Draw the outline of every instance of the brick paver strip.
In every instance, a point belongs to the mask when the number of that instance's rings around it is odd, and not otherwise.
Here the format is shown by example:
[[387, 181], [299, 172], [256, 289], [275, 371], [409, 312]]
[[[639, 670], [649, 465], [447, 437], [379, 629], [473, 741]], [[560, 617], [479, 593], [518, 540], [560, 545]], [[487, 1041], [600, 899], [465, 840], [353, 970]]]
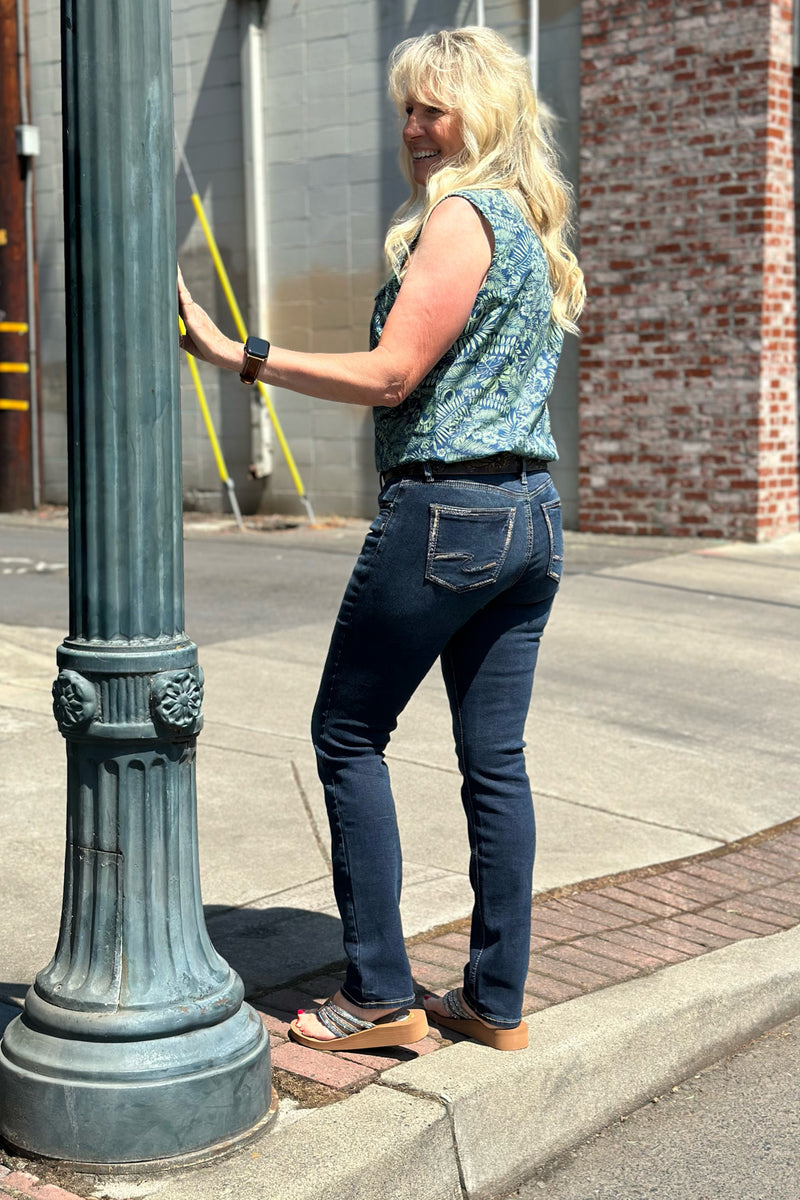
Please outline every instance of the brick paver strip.
[[[609, 915], [619, 918], [613, 924], [625, 924], [630, 918], [630, 913], [622, 911], [613, 911], [610, 906], [621, 903], [604, 895], [600, 899], [604, 902], [598, 905], [597, 900], [597, 893], [591, 893], [576, 899], [572, 900], [573, 911], [576, 916], [583, 918], [585, 925], [583, 932], [590, 933], [609, 926]], [[637, 920], [641, 918], [640, 910], [634, 910], [636, 915], [633, 919]], [[620, 908], [628, 908], [625, 904]], [[571, 901], [565, 900], [565, 904]]]
[[257, 1012], [263, 1024], [271, 1035], [280, 1037], [285, 1040], [288, 1036], [289, 1023], [292, 1018], [287, 1013], [284, 1019], [264, 1011], [260, 1007], [258, 1001], [253, 1001], [253, 1006]]
[[739, 851], [736, 858], [739, 863], [771, 876], [784, 879], [787, 873], [787, 867], [791, 869], [792, 859], [786, 856], [782, 856], [780, 861], [776, 860], [773, 856], [760, 850], [760, 847]]
[[277, 1067], [314, 1080], [336, 1089], [348, 1088], [355, 1083], [364, 1083], [374, 1078], [376, 1073], [373, 1069], [347, 1061], [342, 1055], [317, 1052], [306, 1047], [292, 1042], [288, 1042], [278, 1047], [272, 1055], [272, 1065]]
[[743, 933], [758, 936], [766, 936], [779, 931], [782, 927], [779, 923], [773, 920], [762, 920], [737, 912], [735, 908], [731, 906], [733, 902], [729, 901], [722, 906], [707, 910], [707, 915], [714, 920], [734, 928]]
[[414, 961], [422, 961], [436, 966], [443, 967], [460, 972], [463, 971], [465, 956], [463, 949], [453, 949], [433, 942], [429, 943], [422, 942], [415, 945], [410, 955]]
[[664, 888], [671, 889], [678, 895], [687, 897], [698, 903], [709, 903], [733, 893], [736, 889], [718, 884], [696, 876], [691, 876], [684, 871], [679, 870], [672, 874], [660, 877], [659, 881]]
[[560, 947], [554, 947], [551, 951], [541, 952], [531, 958], [531, 968], [540, 974], [547, 975], [560, 981], [575, 984], [583, 989], [591, 991], [599, 987], [606, 986], [610, 981], [609, 976], [594, 970], [578, 967], [559, 957]]
[[781, 902], [781, 903], [790, 907], [800, 915], [800, 886], [796, 883], [787, 882], [782, 885], [774, 886], [767, 888], [759, 889], [758, 895]]
[[35, 1200], [78, 1200], [74, 1193], [71, 1193], [57, 1186], [48, 1184], [40, 1186], [34, 1190], [32, 1194]]
[[627, 888], [623, 886], [618, 887], [612, 886], [604, 890], [604, 895], [608, 898], [621, 902], [634, 907], [640, 912], [648, 912], [655, 916], [665, 916], [672, 915], [683, 908], [674, 903], [654, 898], [647, 890], [643, 889], [632, 883]]
[[464, 951], [465, 957], [469, 951], [469, 934], [465, 932], [458, 932], [452, 931], [434, 938], [437, 944]]
[[708, 930], [696, 919], [699, 914], [687, 913], [680, 917], [662, 922], [660, 927], [670, 933], [686, 937], [688, 941], [693, 941], [705, 950], [719, 948], [736, 940], [736, 937], [720, 935]]
[[34, 1200], [82, 1200], [78, 1196], [55, 1185], [49, 1184], [41, 1184], [37, 1177], [27, 1172], [17, 1171], [11, 1171], [3, 1167], [0, 1176], [0, 1196], [21, 1196], [30, 1197]]
[[775, 924], [778, 929], [788, 929], [797, 923], [797, 917], [768, 906], [761, 896], [753, 898], [749, 897], [730, 900], [726, 904], [731, 910], [756, 919]]
[[[525, 989], [525, 1012], [535, 1011], [702, 954], [745, 938], [765, 936], [800, 923], [800, 818], [745, 841], [671, 864], [664, 864], [534, 895], [531, 925], [531, 962]], [[431, 1053], [459, 1037], [443, 1030], [404, 1052], [391, 1050], [369, 1054], [319, 1054], [284, 1040], [288, 1021], [324, 983], [330, 994], [339, 983], [333, 976], [318, 978], [256, 998], [274, 1040], [273, 1059], [276, 1067], [343, 1095], [359, 1088], [398, 1061], [406, 1061], [409, 1053]], [[425, 989], [439, 991], [459, 985], [469, 950], [469, 918], [450, 927], [410, 940], [409, 957], [415, 979]]]
[[[587, 894], [583, 899], [585, 904], [591, 908], [594, 912], [606, 914], [605, 926], [618, 926], [640, 921], [642, 917], [641, 910], [632, 903], [623, 903], [608, 896], [601, 890]], [[616, 918], [613, 922], [608, 919], [610, 917]]]
[[530, 952], [533, 953], [538, 950], [551, 946], [553, 944], [550, 939], [536, 936], [530, 939], [529, 948], [530, 946]]
[[370, 1067], [374, 1070], [383, 1070], [414, 1058], [423, 1056], [440, 1048], [441, 1044], [434, 1036], [428, 1036], [420, 1041], [406, 1047], [399, 1048], [397, 1053], [391, 1050], [382, 1052], [378, 1051], [367, 1053], [342, 1053], [343, 1058], [354, 1063]]
[[606, 919], [589, 906], [578, 904], [568, 899], [564, 899], [546, 907], [551, 919], [557, 923], [581, 933], [589, 933], [594, 932], [606, 925]]
[[775, 854], [762, 847], [757, 847], [752, 850], [753, 855], [759, 855], [755, 860], [757, 867], [765, 872], [774, 872], [773, 881], [777, 883], [793, 875], [800, 867], [800, 860], [791, 855]]
[[[647, 942], [638, 939], [639, 947], [648, 946], [647, 950], [617, 940], [623, 931], [607, 931], [609, 932], [583, 939], [581, 943], [582, 949], [627, 965], [637, 968], [635, 975], [648, 968], [656, 969], [665, 965], [668, 959], [654, 955]], [[676, 953], [675, 962], [679, 958]]]
[[578, 942], [571, 945], [559, 947], [557, 952], [559, 959], [595, 972], [610, 979], [620, 981], [631, 978], [639, 974], [639, 969], [614, 959], [610, 956], [593, 952], [586, 947], [587, 939], [583, 938]]
[[734, 863], [729, 863], [724, 860], [719, 860], [706, 864], [697, 864], [685, 868], [685, 873], [725, 886], [737, 891], [752, 891], [764, 886], [771, 886], [774, 882], [774, 876], [761, 872], [757, 872]]
[[651, 939], [654, 946], [660, 945], [683, 952], [688, 957], [696, 957], [712, 948], [706, 942], [689, 936], [686, 928], [681, 928], [679, 934], [667, 930], [662, 923], [638, 927], [639, 932]]
[[690, 926], [711, 933], [727, 941], [734, 941], [749, 936], [751, 931], [742, 926], [737, 926], [734, 919], [727, 922], [724, 918], [724, 913], [720, 913], [719, 908], [709, 909], [702, 913], [685, 914], [675, 920]]
[[671, 889], [664, 885], [660, 885], [656, 880], [650, 879], [631, 881], [619, 885], [619, 890], [626, 893], [628, 903], [635, 903], [635, 898], [645, 896], [668, 905], [673, 912], [692, 910], [696, 905], [696, 900], [681, 894], [675, 889]]
[[532, 934], [547, 938], [553, 941], [562, 941], [571, 940], [575, 935], [575, 930], [566, 927], [549, 920], [547, 915], [538, 914], [534, 911], [531, 927]]
[[576, 997], [582, 993], [581, 988], [539, 973], [535, 968], [535, 963], [533, 969], [528, 973], [526, 989], [554, 1004], [560, 1003]]
[[777, 917], [785, 918], [788, 923], [785, 927], [798, 923], [800, 919], [800, 906], [790, 902], [766, 896], [762, 891], [757, 893], [747, 894], [743, 896], [730, 898], [725, 904], [730, 905], [756, 904], [765, 913], [772, 913]]
[[529, 991], [525, 991], [523, 1001], [523, 1011], [527, 1014], [542, 1010], [551, 1006], [551, 1002], [541, 997], [535, 995]]

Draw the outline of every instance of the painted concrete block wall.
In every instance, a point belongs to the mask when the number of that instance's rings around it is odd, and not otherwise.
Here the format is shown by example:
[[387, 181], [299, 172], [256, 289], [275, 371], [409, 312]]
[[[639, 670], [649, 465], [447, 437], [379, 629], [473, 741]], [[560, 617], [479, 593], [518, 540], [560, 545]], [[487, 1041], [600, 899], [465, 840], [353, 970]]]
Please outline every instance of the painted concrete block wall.
[[32, 120], [39, 127], [41, 151], [35, 165], [35, 202], [40, 314], [39, 345], [41, 380], [41, 425], [43, 448], [43, 500], [63, 505], [67, 499], [67, 467], [65, 345], [65, 275], [64, 271], [61, 124], [61, 52], [59, 6], [51, 0], [29, 0], [29, 30], [36, 33], [29, 38], [32, 111]]
[[797, 529], [797, 452], [791, 94], [791, 4], [786, 0], [675, 2], [671, 0], [583, 0], [581, 235], [590, 296], [581, 344], [581, 423], [580, 526], [588, 531], [763, 538]]
[[[172, 0], [174, 105], [176, 144], [188, 163], [240, 306], [246, 311], [248, 266], [245, 230], [241, 61], [243, 5], [212, 0]], [[199, 363], [199, 370], [213, 422], [242, 508], [252, 507], [258, 495], [246, 471], [251, 458], [249, 396], [236, 376]], [[230, 337], [237, 333], [191, 200], [190, 186], [179, 152], [176, 157], [177, 238], [179, 261], [193, 293]], [[181, 385], [184, 502], [189, 509], [226, 510], [227, 504], [186, 360], [182, 354]]]
[[[242, 287], [246, 279], [242, 189], [239, 15], [237, 4], [173, 0], [176, 135], [186, 147], [235, 285]], [[51, 0], [30, 0], [32, 114], [41, 134], [41, 154], [36, 165], [36, 216], [39, 283], [44, 469], [44, 500], [53, 503], [67, 503], [64, 262], [61, 145], [60, 17], [58, 4]], [[185, 365], [182, 383], [184, 486], [187, 503], [219, 509], [222, 502], [217, 470]], [[202, 368], [209, 402], [228, 459], [243, 465], [244, 480], [249, 459], [249, 410], [241, 401], [241, 384], [232, 389], [213, 372]], [[207, 257], [195, 223], [184, 176], [177, 174], [178, 245], [186, 271], [219, 309]]]

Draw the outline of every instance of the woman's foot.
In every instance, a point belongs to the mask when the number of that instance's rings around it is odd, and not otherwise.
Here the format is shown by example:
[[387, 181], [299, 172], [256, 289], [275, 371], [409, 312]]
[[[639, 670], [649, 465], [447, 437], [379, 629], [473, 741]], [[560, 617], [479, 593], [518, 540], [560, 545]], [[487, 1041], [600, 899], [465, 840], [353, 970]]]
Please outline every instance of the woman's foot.
[[426, 995], [424, 999], [425, 1011], [437, 1025], [460, 1033], [494, 1049], [505, 1050], [524, 1049], [528, 1044], [528, 1027], [522, 1022], [512, 1028], [494, 1026], [477, 1016], [464, 1000], [463, 991], [459, 988], [447, 993], [444, 997]]
[[[453, 1015], [446, 1003], [444, 998], [425, 994], [423, 1003], [426, 1012], [434, 1017], [447, 1017]], [[479, 1021], [490, 1029], [497, 1028], [476, 1015], [464, 999], [462, 988], [455, 989], [458, 1004], [468, 1017]]]
[[[309, 1038], [320, 1041], [337, 1040], [337, 1035], [330, 1030], [316, 1017], [315, 1013], [298, 1011], [297, 1019], [292, 1023], [300, 1033]], [[359, 1019], [373, 1023], [397, 1010], [390, 1007], [386, 1008], [364, 1008], [356, 1005], [343, 997], [341, 992], [337, 992], [332, 998], [334, 1004]]]

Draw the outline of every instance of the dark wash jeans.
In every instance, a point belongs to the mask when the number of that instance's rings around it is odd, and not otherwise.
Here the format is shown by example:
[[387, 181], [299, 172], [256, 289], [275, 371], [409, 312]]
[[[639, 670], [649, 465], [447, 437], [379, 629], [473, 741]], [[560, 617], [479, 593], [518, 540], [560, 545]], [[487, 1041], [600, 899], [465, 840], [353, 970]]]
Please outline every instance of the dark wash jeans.
[[401, 711], [439, 655], [451, 709], [471, 851], [469, 870], [474, 896], [469, 959], [464, 974], [465, 1001], [483, 1018], [501, 1027], [519, 1023], [528, 962], [535, 828], [531, 794], [523, 756], [523, 734], [540, 640], [561, 577], [563, 548], [560, 500], [548, 473], [395, 480], [381, 491], [379, 514], [371, 526], [342, 601], [314, 711], [312, 734], [331, 827], [334, 890], [344, 927], [344, 944], [349, 963], [342, 994], [363, 1007], [398, 1007], [415, 997], [399, 916], [402, 866], [396, 816], [384, 751]]

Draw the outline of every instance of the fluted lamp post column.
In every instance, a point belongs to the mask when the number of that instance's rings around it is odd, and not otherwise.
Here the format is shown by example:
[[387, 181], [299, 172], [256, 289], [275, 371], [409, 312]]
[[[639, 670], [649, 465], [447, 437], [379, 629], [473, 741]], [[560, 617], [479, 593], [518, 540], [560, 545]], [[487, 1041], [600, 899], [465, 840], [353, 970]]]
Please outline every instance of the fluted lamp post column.
[[0, 1048], [0, 1133], [11, 1147], [79, 1164], [132, 1163], [212, 1151], [251, 1131], [267, 1118], [271, 1095], [268, 1040], [261, 1021], [243, 1001], [242, 981], [213, 948], [206, 931], [199, 888], [195, 786], [195, 740], [201, 726], [202, 673], [183, 627], [181, 489], [169, 0], [63, 0], [64, 165], [67, 261], [70, 494], [70, 632], [58, 653], [59, 674], [53, 688], [55, 718], [66, 741], [68, 770], [66, 867], [61, 928], [54, 959], [39, 974]]

